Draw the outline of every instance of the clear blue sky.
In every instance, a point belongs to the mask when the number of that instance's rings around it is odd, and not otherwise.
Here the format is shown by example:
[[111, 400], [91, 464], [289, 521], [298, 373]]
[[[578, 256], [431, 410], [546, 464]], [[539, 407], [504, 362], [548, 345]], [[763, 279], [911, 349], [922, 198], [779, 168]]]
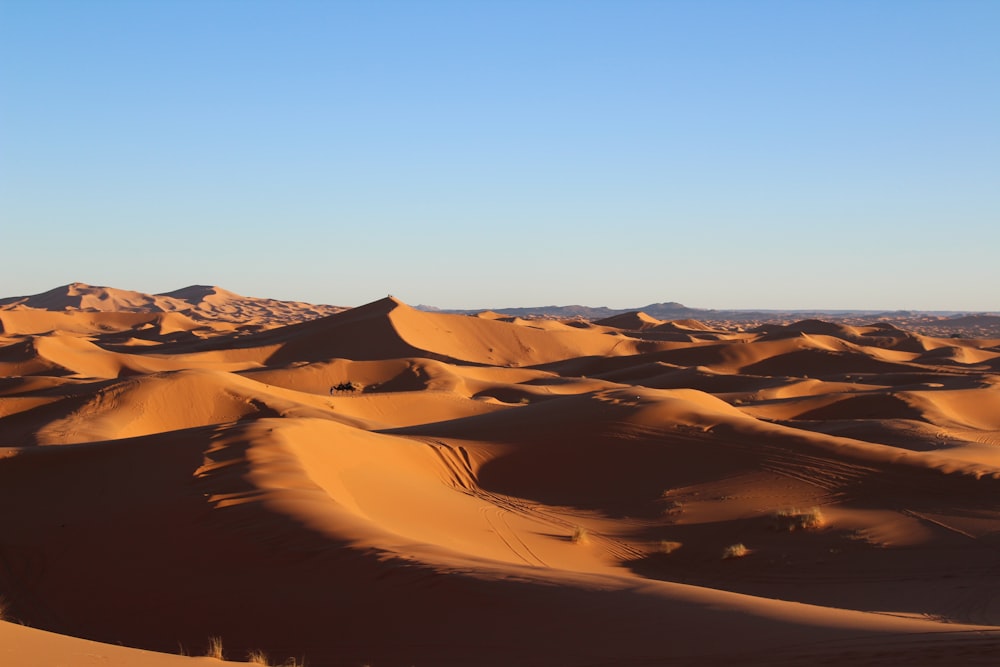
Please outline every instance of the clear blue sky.
[[748, 1], [506, 0], [500, 1], [0, 0], [0, 297], [27, 294], [75, 281], [157, 293], [196, 283], [215, 284], [248, 295], [356, 306], [391, 293], [407, 301], [455, 308], [578, 303], [630, 308], [664, 300], [711, 308], [887, 308], [1000, 310], [1000, 1]]

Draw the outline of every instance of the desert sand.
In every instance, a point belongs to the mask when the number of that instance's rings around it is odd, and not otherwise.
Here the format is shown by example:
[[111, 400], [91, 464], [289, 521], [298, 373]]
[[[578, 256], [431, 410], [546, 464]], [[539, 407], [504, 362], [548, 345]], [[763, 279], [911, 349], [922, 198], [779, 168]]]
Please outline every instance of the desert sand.
[[210, 638], [220, 638], [225, 658], [238, 662], [261, 650], [273, 666], [291, 660], [313, 666], [392, 666], [995, 665], [1000, 656], [1000, 339], [930, 337], [879, 322], [857, 325], [811, 320], [741, 330], [688, 320], [662, 321], [639, 312], [588, 323], [422, 312], [390, 297], [351, 310], [250, 298], [212, 287], [192, 287], [159, 296], [78, 284], [0, 302], [0, 665], [221, 665], [207, 654]]

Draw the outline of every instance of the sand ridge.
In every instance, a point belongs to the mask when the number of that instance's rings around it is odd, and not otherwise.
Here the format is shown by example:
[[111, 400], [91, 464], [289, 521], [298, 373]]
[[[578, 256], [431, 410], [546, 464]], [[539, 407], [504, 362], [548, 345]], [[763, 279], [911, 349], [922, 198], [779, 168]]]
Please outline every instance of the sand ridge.
[[0, 299], [0, 311], [39, 310], [57, 312], [116, 313], [120, 319], [122, 313], [182, 313], [196, 320], [210, 320], [214, 323], [239, 322], [252, 327], [258, 325], [257, 319], [271, 324], [287, 324], [341, 312], [346, 308], [243, 296], [216, 286], [194, 285], [169, 292], [152, 295], [134, 291], [74, 282], [40, 294]]
[[217, 635], [235, 661], [260, 648], [275, 662], [304, 657], [309, 665], [393, 665], [995, 664], [1000, 651], [1000, 606], [993, 585], [1000, 540], [1000, 360], [1000, 339], [932, 338], [882, 323], [848, 324], [808, 320], [740, 330], [692, 321], [661, 321], [637, 311], [593, 323], [421, 312], [392, 297], [344, 311], [241, 297], [220, 288], [195, 287], [154, 295], [75, 284], [39, 296], [0, 300], [0, 507], [0, 599], [0, 660], [21, 664], [135, 664], [219, 664], [215, 659], [178, 657], [178, 645], [197, 655]]

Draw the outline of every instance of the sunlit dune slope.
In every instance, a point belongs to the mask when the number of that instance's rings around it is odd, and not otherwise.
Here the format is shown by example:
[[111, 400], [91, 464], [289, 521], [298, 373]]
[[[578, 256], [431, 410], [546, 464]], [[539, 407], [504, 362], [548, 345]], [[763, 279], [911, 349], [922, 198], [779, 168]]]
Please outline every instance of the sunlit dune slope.
[[425, 312], [414, 309], [390, 297], [322, 319], [248, 337], [240, 343], [248, 346], [279, 345], [280, 349], [267, 360], [271, 364], [338, 358], [365, 360], [421, 356], [446, 361], [505, 367], [530, 366], [558, 360], [584, 356], [628, 355], [643, 349], [656, 349], [656, 344], [623, 337], [565, 327], [549, 329], [483, 318]]

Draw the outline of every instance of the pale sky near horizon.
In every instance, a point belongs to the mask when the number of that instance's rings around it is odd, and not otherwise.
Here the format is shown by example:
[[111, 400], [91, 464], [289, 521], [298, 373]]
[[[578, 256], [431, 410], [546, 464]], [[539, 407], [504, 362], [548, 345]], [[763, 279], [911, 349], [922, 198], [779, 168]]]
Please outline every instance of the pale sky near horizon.
[[836, 308], [1000, 311], [1000, 2], [988, 1], [518, 1], [0, 0], [0, 297], [31, 294], [76, 281], [153, 293], [207, 283], [252, 296], [357, 306], [391, 293], [409, 303], [464, 308], [581, 304], [623, 308], [670, 300], [701, 308]]

